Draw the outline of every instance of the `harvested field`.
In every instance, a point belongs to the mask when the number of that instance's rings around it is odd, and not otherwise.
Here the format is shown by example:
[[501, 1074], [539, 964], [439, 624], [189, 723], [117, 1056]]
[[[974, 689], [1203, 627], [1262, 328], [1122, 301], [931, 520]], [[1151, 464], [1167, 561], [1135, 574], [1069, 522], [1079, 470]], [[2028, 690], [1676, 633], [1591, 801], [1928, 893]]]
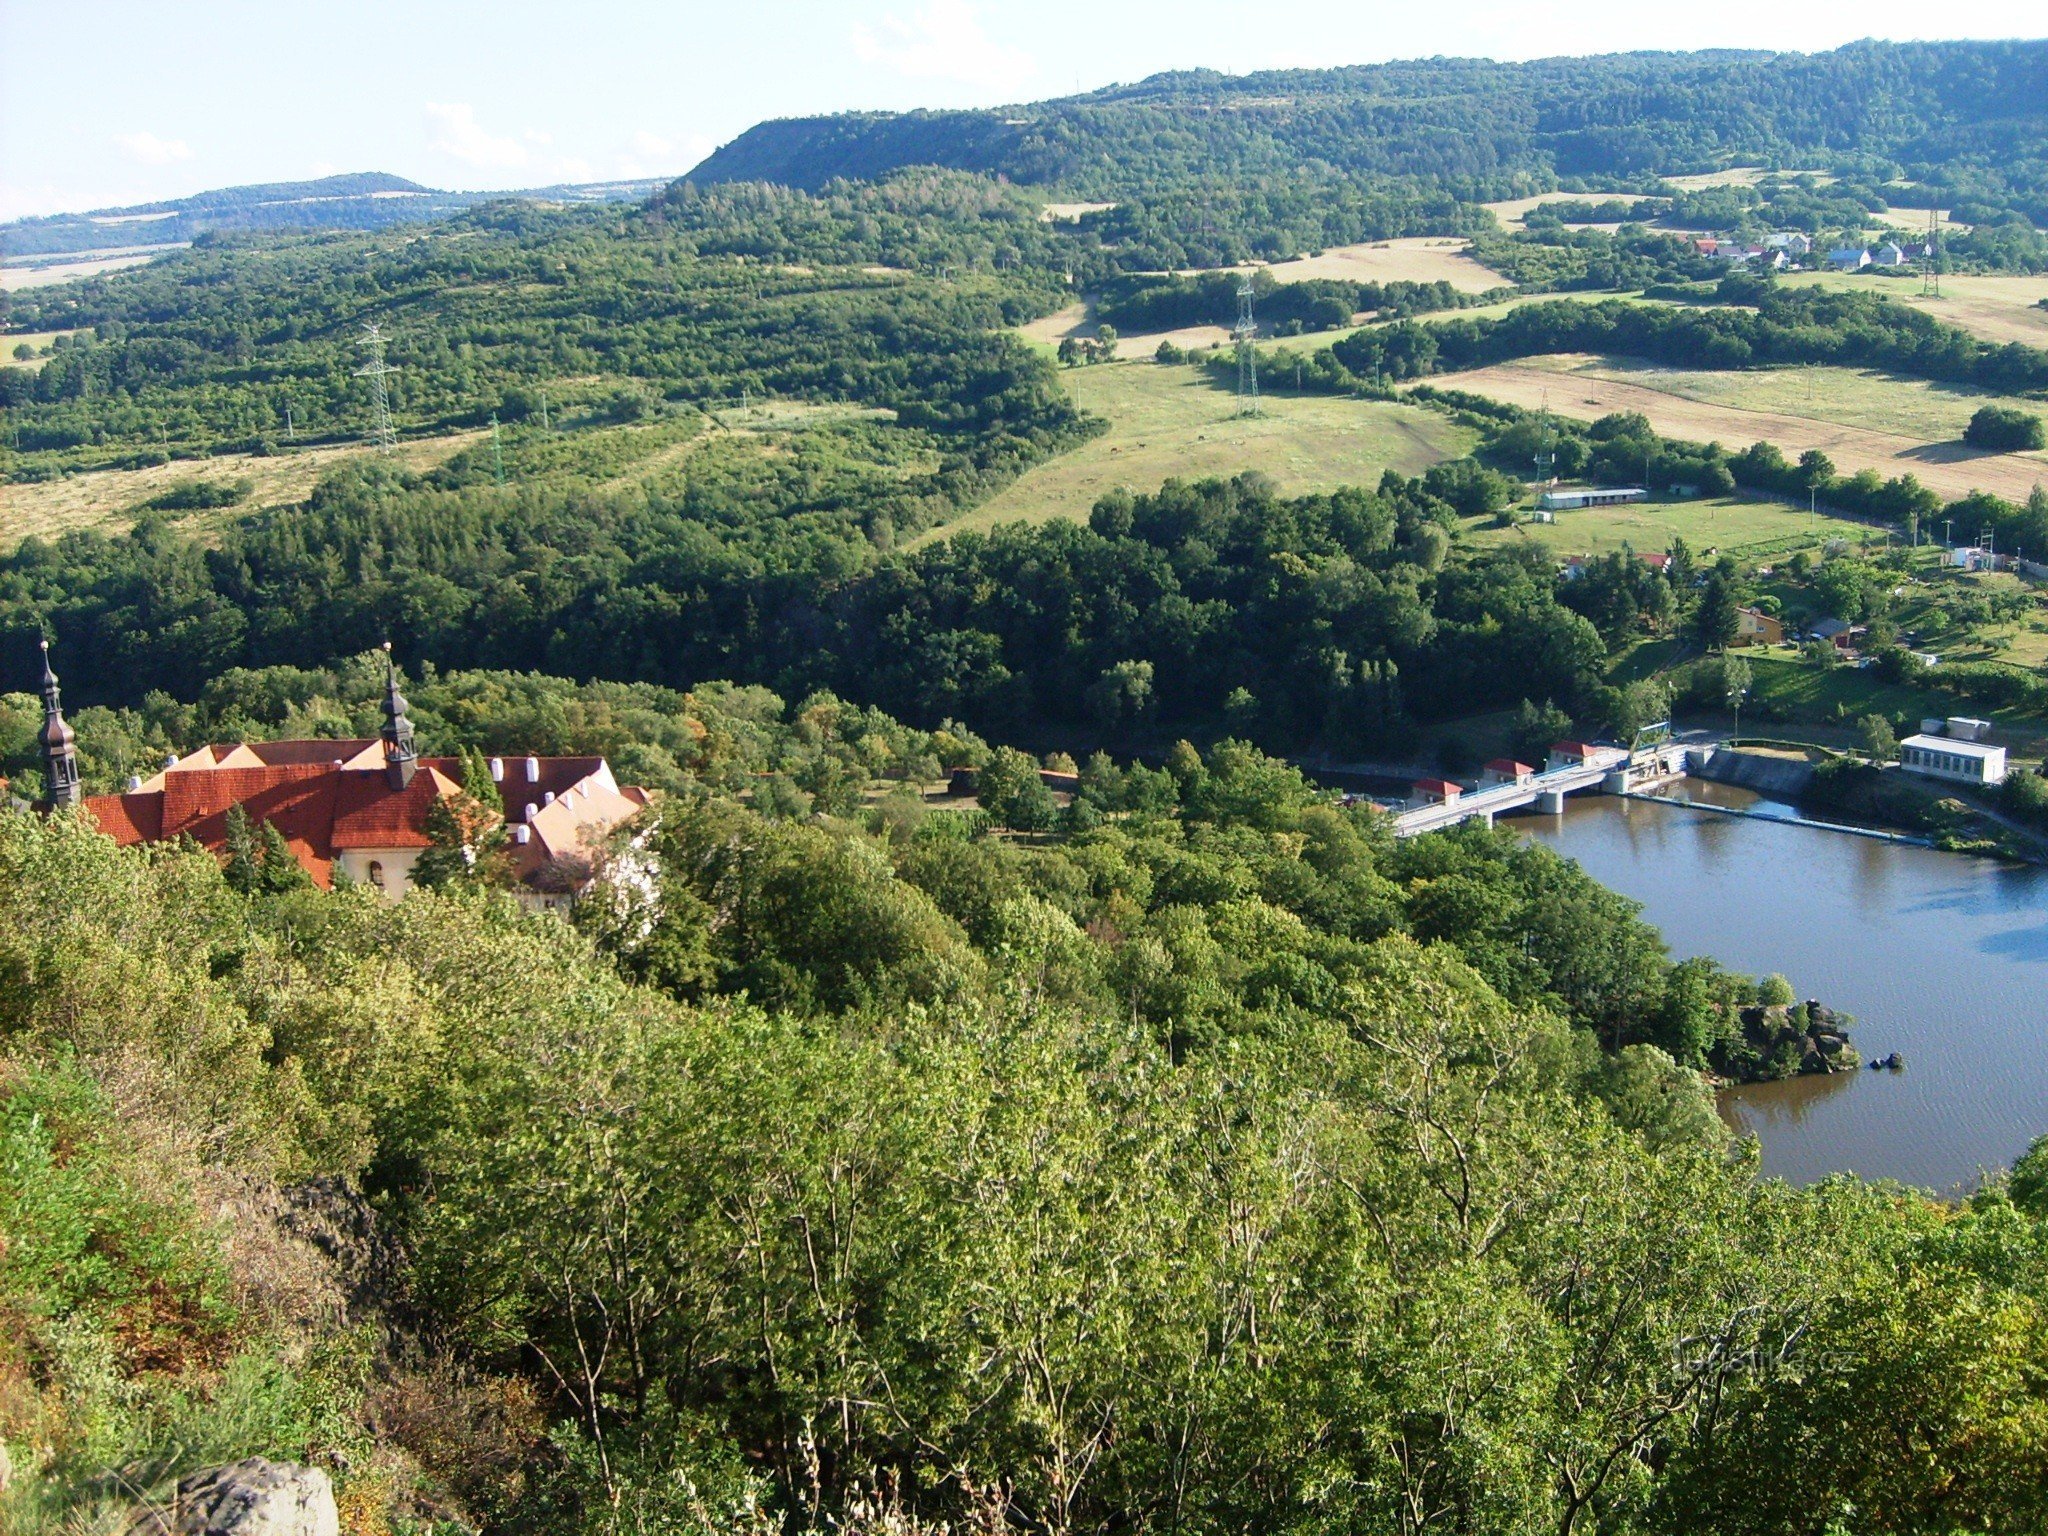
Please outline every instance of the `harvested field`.
[[15, 291], [58, 284], [72, 279], [89, 277], [144, 264], [159, 256], [185, 247], [180, 243], [109, 251], [79, 253], [65, 260], [25, 262], [0, 266], [0, 290]]
[[[1226, 344], [1231, 341], [1231, 332], [1223, 326], [1194, 326], [1163, 332], [1120, 334], [1115, 352], [1118, 359], [1149, 359], [1163, 340], [1169, 340], [1186, 349]], [[1066, 338], [1093, 339], [1100, 324], [1091, 303], [1075, 303], [1053, 314], [1031, 322], [1019, 328], [1019, 334], [1029, 341], [1054, 349]]]
[[1012, 521], [1039, 522], [1062, 516], [1084, 520], [1098, 497], [1119, 486], [1149, 492], [1170, 478], [1199, 479], [1262, 470], [1293, 494], [1324, 491], [1348, 484], [1373, 486], [1389, 466], [1407, 475], [1470, 450], [1475, 436], [1436, 413], [1400, 404], [1319, 396], [1266, 398], [1261, 417], [1237, 418], [1234, 396], [1193, 367], [1129, 363], [1074, 368], [1061, 375], [1077, 405], [1110, 421], [1110, 432], [1030, 471], [975, 511], [921, 537], [920, 542]]
[[1416, 282], [1444, 281], [1460, 291], [1475, 293], [1510, 285], [1509, 280], [1468, 255], [1469, 242], [1461, 238], [1417, 236], [1327, 249], [1319, 255], [1265, 265], [1275, 282], [1286, 283], [1318, 279], [1383, 282], [1401, 280]]
[[[238, 506], [185, 514], [185, 526], [236, 516], [267, 506], [289, 505], [306, 499], [319, 475], [341, 462], [373, 452], [363, 444], [308, 448], [271, 456], [223, 455], [201, 460], [183, 459], [139, 469], [90, 471], [36, 484], [0, 484], [0, 549], [9, 549], [30, 535], [48, 537], [73, 529], [96, 528], [111, 532], [131, 526], [147, 501], [182, 483], [200, 479], [220, 481], [251, 480], [253, 493]], [[399, 443], [393, 456], [409, 470], [431, 469], [487, 434], [472, 432]]]
[[[1958, 498], [1977, 488], [2022, 501], [2035, 483], [2048, 483], [2048, 454], [1986, 454], [1953, 442], [1941, 442], [1778, 410], [1698, 400], [1638, 380], [1657, 377], [1653, 371], [1631, 373], [1627, 379], [1601, 376], [1615, 365], [1609, 360], [1566, 356], [1434, 376], [1428, 383], [1442, 388], [1467, 390], [1533, 409], [1545, 403], [1560, 415], [1588, 421], [1616, 412], [1640, 412], [1663, 435], [1739, 448], [1760, 440], [1771, 441], [1792, 458], [1809, 449], [1821, 449], [1844, 473], [1869, 468], [1886, 477], [1910, 473], [1944, 498]], [[1760, 389], [1782, 390], [1788, 381], [1765, 374], [1730, 373], [1727, 380], [1756, 380]]]
[[2048, 310], [2039, 307], [2048, 297], [2048, 276], [1967, 275], [1942, 277], [1940, 299], [1921, 297], [1919, 279], [1883, 278], [1869, 275], [1820, 272], [1791, 275], [1780, 280], [1791, 284], [1878, 292], [1913, 306], [1990, 342], [2017, 343], [2048, 350]]

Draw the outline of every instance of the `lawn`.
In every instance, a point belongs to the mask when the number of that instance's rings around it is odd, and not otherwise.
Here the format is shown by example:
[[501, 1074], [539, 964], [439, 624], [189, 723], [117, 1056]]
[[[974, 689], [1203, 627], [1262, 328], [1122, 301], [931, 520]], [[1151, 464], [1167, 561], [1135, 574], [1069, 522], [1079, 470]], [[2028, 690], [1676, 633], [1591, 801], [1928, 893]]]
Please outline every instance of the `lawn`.
[[1471, 450], [1476, 436], [1436, 413], [1396, 403], [1321, 396], [1268, 395], [1256, 418], [1239, 418], [1233, 393], [1216, 385], [1202, 368], [1136, 362], [1071, 368], [1061, 375], [1078, 406], [1110, 421], [1110, 432], [1028, 472], [989, 502], [923, 538], [1010, 521], [1040, 522], [1055, 517], [1085, 518], [1099, 496], [1119, 486], [1149, 492], [1169, 478], [1227, 477], [1250, 469], [1266, 473], [1292, 494], [1326, 491], [1345, 485], [1374, 486], [1387, 467], [1408, 475]]
[[1524, 523], [1510, 529], [1487, 526], [1488, 520], [1470, 520], [1466, 537], [1483, 547], [1522, 539], [1544, 546], [1557, 556], [1605, 554], [1629, 546], [1639, 553], [1664, 552], [1681, 535], [1696, 554], [1717, 550], [1752, 556], [1777, 556], [1801, 548], [1816, 549], [1832, 538], [1846, 538], [1855, 543], [1882, 533], [1866, 524], [1823, 515], [1816, 518], [1778, 503], [1729, 497], [1686, 500], [1664, 500], [1557, 512], [1554, 524]]

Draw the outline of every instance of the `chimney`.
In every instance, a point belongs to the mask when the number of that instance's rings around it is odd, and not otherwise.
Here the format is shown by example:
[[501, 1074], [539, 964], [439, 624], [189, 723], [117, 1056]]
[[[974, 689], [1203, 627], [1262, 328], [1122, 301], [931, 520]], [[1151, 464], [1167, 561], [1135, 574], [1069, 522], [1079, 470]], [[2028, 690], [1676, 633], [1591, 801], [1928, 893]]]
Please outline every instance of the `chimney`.
[[554, 805], [556, 797], [552, 791], [544, 792], [544, 804], [550, 806]]
[[163, 768], [168, 769], [176, 767], [180, 760], [179, 755], [174, 751], [167, 753]]
[[139, 775], [130, 775], [127, 780], [127, 792], [132, 793], [139, 792], [143, 781]]
[[517, 845], [524, 846], [530, 841], [531, 833], [530, 828], [524, 825], [516, 825], [512, 831], [513, 842]]
[[535, 802], [528, 802], [525, 808], [525, 820], [531, 822], [538, 813], [539, 807]]
[[495, 783], [503, 783], [504, 775], [504, 766], [503, 759], [498, 757], [492, 757], [488, 764], [491, 780]]
[[526, 759], [525, 765], [526, 779], [528, 783], [537, 783], [539, 779], [539, 761], [537, 757], [529, 755]]

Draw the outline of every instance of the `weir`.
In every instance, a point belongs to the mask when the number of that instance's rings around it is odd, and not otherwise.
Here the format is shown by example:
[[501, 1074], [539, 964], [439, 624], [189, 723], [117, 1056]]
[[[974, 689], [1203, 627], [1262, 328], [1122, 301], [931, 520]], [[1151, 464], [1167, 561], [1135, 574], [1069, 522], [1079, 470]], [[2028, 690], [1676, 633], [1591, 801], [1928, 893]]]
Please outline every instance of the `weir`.
[[1410, 808], [1394, 814], [1396, 836], [1416, 836], [1477, 818], [1491, 825], [1497, 815], [1533, 805], [1546, 814], [1562, 814], [1566, 795], [1587, 790], [1613, 794], [1638, 793], [1686, 774], [1689, 754], [1699, 749], [1669, 741], [1632, 750], [1620, 748], [1603, 749], [1583, 762], [1565, 764], [1516, 782], [1496, 784], [1461, 794], [1453, 800]]

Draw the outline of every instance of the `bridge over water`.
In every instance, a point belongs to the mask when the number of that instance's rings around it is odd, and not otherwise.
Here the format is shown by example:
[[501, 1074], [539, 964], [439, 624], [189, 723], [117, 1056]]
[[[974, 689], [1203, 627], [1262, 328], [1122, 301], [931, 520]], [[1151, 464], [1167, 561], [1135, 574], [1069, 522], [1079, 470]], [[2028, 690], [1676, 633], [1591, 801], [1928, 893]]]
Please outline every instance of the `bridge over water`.
[[1444, 802], [1412, 807], [1394, 814], [1396, 836], [1415, 836], [1479, 817], [1491, 825], [1495, 815], [1533, 805], [1546, 814], [1562, 813], [1565, 796], [1593, 788], [1610, 793], [1636, 792], [1685, 773], [1688, 752], [1699, 749], [1680, 742], [1668, 741], [1631, 750], [1614, 747], [1582, 761], [1565, 763], [1516, 781], [1498, 783], [1462, 793]]

